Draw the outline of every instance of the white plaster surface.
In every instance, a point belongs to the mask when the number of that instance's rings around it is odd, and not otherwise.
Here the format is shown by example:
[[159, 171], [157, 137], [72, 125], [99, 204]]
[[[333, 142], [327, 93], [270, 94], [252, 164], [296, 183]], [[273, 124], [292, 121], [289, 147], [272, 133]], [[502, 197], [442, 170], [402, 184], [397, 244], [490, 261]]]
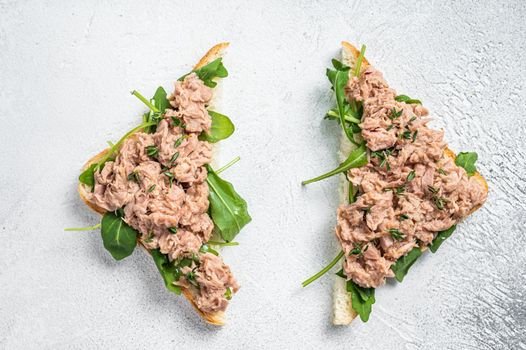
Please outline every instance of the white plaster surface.
[[[136, 348], [223, 349], [387, 349], [525, 349], [526, 345], [525, 162], [526, 2], [522, 1], [264, 1], [0, 1], [0, 155], [0, 349], [132, 349]], [[140, 250], [117, 264], [104, 249], [98, 232], [63, 232], [63, 227], [95, 225], [98, 219], [78, 198], [75, 188], [80, 167], [88, 158], [136, 124], [144, 107], [128, 93], [134, 88], [151, 95], [159, 84], [168, 87], [213, 44], [227, 39], [232, 44], [225, 61], [231, 75], [224, 81], [222, 112], [232, 117], [237, 132], [222, 144], [221, 159], [224, 163], [238, 155], [243, 159], [224, 175], [248, 201], [253, 221], [238, 237], [241, 246], [222, 250], [242, 286], [228, 309], [228, 325], [219, 329], [203, 323], [186, 301], [166, 291], [151, 259]], [[487, 204], [460, 227], [435, 255], [425, 254], [402, 283], [379, 288], [370, 321], [340, 328], [331, 325], [332, 277], [327, 276], [302, 291], [299, 283], [332, 259], [336, 246], [333, 230], [337, 203], [337, 177], [302, 189], [299, 182], [337, 165], [338, 128], [322, 116], [333, 103], [324, 71], [343, 39], [368, 45], [367, 56], [399, 91], [421, 99], [437, 119], [433, 125], [444, 128], [452, 149], [478, 151], [480, 172], [488, 179], [490, 190]]]

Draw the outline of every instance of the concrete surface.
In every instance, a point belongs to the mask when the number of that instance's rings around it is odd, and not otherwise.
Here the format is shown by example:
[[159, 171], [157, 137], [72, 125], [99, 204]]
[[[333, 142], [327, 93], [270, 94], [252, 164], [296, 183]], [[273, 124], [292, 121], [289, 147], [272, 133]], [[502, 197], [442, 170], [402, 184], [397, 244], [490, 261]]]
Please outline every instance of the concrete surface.
[[[524, 249], [526, 186], [525, 146], [526, 8], [525, 1], [414, 1], [398, 2], [288, 1], [113, 1], [0, 1], [0, 116], [2, 120], [0, 194], [1, 245], [0, 260], [0, 349], [131, 349], [135, 348], [242, 349], [388, 348], [393, 349], [517, 349], [526, 347], [526, 256]], [[99, 218], [86, 209], [75, 193], [78, 170], [86, 159], [137, 123], [144, 107], [128, 93], [134, 88], [151, 95], [159, 84], [169, 87], [214, 43], [227, 39], [233, 44], [225, 61], [231, 75], [224, 83], [223, 113], [230, 115], [238, 128], [232, 138], [222, 143], [222, 162], [239, 155], [243, 160], [225, 174], [248, 201], [254, 221], [239, 235], [240, 246], [224, 250], [224, 255], [243, 287], [228, 309], [228, 324], [223, 329], [205, 325], [186, 302], [166, 291], [152, 261], [141, 250], [117, 264], [102, 247], [99, 232], [64, 232], [62, 228], [95, 224]], [[328, 276], [303, 291], [299, 283], [332, 259], [336, 243], [333, 233], [337, 200], [337, 178], [302, 188], [299, 182], [336, 166], [337, 126], [321, 118], [333, 103], [324, 72], [343, 39], [368, 45], [367, 56], [399, 91], [421, 99], [437, 119], [433, 125], [445, 128], [452, 150], [477, 150], [480, 159], [478, 167], [491, 186], [487, 205], [465, 222], [435, 255], [425, 254], [402, 284], [389, 284], [379, 289], [370, 321], [337, 328], [330, 325], [332, 277]]]

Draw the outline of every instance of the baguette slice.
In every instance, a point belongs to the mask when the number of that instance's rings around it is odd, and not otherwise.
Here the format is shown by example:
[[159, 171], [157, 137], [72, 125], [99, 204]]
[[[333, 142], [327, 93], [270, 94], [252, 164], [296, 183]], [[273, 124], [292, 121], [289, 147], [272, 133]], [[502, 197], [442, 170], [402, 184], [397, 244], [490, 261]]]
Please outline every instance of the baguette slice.
[[[220, 326], [225, 324], [225, 316], [224, 312], [207, 313], [200, 310], [195, 303], [196, 295], [193, 291], [187, 288], [182, 288], [182, 292], [201, 317], [208, 323]], [[199, 61], [194, 67], [194, 70], [202, 67], [216, 59], [223, 56], [229, 43], [225, 42], [213, 46]], [[105, 213], [106, 210], [93, 204], [87, 200], [90, 189], [89, 187], [79, 182], [78, 187], [78, 191], [81, 198], [92, 210], [102, 215]], [[93, 164], [97, 162], [108, 152], [109, 148], [107, 148], [89, 160], [82, 169], [83, 171]], [[212, 105], [217, 97], [217, 92], [219, 85], [214, 88], [214, 97], [211, 103]], [[139, 244], [143, 247], [145, 251], [149, 253], [149, 250], [144, 247], [139, 240]], [[213, 143], [214, 155], [216, 152], [216, 145]]]
[[[333, 324], [338, 325], [349, 325], [357, 315], [352, 308], [351, 293], [346, 291], [346, 281], [340, 277], [335, 276], [333, 303]], [[360, 54], [360, 51], [350, 43], [344, 41], [342, 44], [342, 63], [353, 68]], [[342, 163], [347, 158], [349, 154], [356, 146], [350, 143], [343, 133], [340, 139], [340, 147], [339, 158]], [[341, 173], [340, 178], [340, 204], [345, 204], [348, 197], [348, 188], [345, 176]], [[487, 194], [488, 190], [488, 184], [478, 171], [472, 177], [484, 185]], [[455, 160], [456, 154], [448, 148], [444, 151], [445, 155]], [[364, 56], [361, 67], [362, 71], [368, 67], [369, 63]], [[480, 205], [473, 208], [470, 214], [480, 208]], [[428, 248], [426, 247], [421, 249], [424, 251]]]

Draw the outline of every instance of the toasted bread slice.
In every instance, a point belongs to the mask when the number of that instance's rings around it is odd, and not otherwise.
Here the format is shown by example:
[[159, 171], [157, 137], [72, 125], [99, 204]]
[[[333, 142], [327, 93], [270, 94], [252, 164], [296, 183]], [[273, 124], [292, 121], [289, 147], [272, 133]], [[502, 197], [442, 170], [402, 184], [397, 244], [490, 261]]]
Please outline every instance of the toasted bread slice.
[[[207, 313], [200, 310], [195, 303], [196, 295], [195, 291], [186, 288], [182, 288], [183, 295], [185, 296], [195, 309], [200, 316], [207, 322], [214, 325], [224, 325], [225, 321], [225, 316], [224, 312]], [[226, 43], [221, 43], [214, 46], [204, 55], [194, 67], [195, 70], [209, 63], [218, 58], [223, 56], [229, 43], [225, 42]], [[105, 209], [97, 206], [87, 200], [90, 189], [89, 187], [79, 182], [78, 187], [78, 191], [81, 198], [89, 208], [102, 215], [105, 213]], [[82, 169], [83, 171], [93, 164], [99, 161], [109, 150], [108, 148], [93, 157], [86, 163]], [[141, 244], [141, 245], [149, 254], [149, 250], [147, 249]], [[217, 91], [214, 91], [214, 99], [215, 99]], [[218, 86], [214, 88], [217, 90]], [[213, 147], [216, 147], [214, 143]]]
[[[351, 293], [346, 291], [346, 284], [345, 280], [339, 277], [335, 277], [333, 303], [333, 323], [336, 325], [349, 325], [357, 315], [352, 308]], [[344, 41], [342, 44], [342, 63], [353, 68], [360, 53], [360, 51], [350, 43]], [[347, 158], [350, 151], [356, 147], [349, 142], [342, 132], [343, 137], [341, 137], [339, 157], [342, 162]], [[344, 175], [340, 175], [340, 203], [345, 203], [348, 196], [348, 189], [347, 182]], [[488, 190], [488, 184], [478, 171], [472, 177], [484, 185], [487, 193]], [[445, 148], [445, 155], [455, 160], [456, 154], [448, 148]], [[369, 66], [369, 62], [364, 57], [362, 62], [361, 69], [363, 71]], [[480, 208], [480, 206], [473, 208], [470, 214]], [[427, 248], [422, 249], [426, 250]]]

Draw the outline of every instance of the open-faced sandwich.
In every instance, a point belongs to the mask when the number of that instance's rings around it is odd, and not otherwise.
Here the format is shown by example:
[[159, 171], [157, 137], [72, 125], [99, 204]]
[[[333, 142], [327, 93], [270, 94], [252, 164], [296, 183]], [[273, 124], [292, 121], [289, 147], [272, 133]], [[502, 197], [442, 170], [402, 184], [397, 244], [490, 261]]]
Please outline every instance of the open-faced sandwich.
[[219, 174], [238, 159], [220, 169], [214, 170], [211, 165], [215, 143], [230, 136], [235, 128], [229, 118], [213, 110], [213, 102], [218, 78], [225, 78], [228, 74], [222, 62], [222, 55], [228, 44], [224, 43], [215, 46], [199, 61], [192, 71], [175, 81], [175, 90], [169, 95], [160, 86], [152, 99], [146, 99], [139, 92], [132, 91], [150, 110], [142, 116], [142, 122], [109, 147], [88, 161], [85, 165], [79, 178], [78, 190], [81, 198], [90, 208], [102, 215], [101, 223], [88, 229], [100, 228], [104, 246], [115, 259], [120, 260], [130, 255], [138, 243], [151, 255], [169, 291], [184, 295], [207, 322], [217, 325], [224, 325], [224, 313], [229, 301], [239, 287], [230, 269], [218, 254], [217, 246], [237, 244], [231, 241], [251, 219], [247, 210], [247, 205], [230, 183], [220, 178]]
[[341, 173], [341, 196], [337, 216], [336, 236], [341, 246], [339, 254], [326, 268], [304, 282], [305, 286], [320, 277], [343, 259], [342, 269], [337, 274], [334, 295], [334, 324], [349, 324], [358, 314], [363, 322], [368, 321], [375, 299], [375, 289], [385, 283], [386, 278], [394, 278], [400, 283], [414, 262], [428, 249], [434, 254], [445, 239], [451, 236], [457, 224], [480, 207], [486, 200], [488, 189], [486, 181], [476, 170], [477, 153], [465, 152], [455, 155], [444, 142], [444, 132], [429, 128], [428, 112], [417, 99], [398, 94], [391, 88], [378, 70], [371, 66], [364, 56], [365, 46], [359, 51], [349, 43], [343, 42], [342, 61], [333, 60], [334, 69], [328, 69], [327, 74], [335, 94], [337, 107], [328, 112], [326, 118], [336, 120], [342, 128], [340, 155], [341, 164], [333, 171], [302, 183], [307, 184]]

